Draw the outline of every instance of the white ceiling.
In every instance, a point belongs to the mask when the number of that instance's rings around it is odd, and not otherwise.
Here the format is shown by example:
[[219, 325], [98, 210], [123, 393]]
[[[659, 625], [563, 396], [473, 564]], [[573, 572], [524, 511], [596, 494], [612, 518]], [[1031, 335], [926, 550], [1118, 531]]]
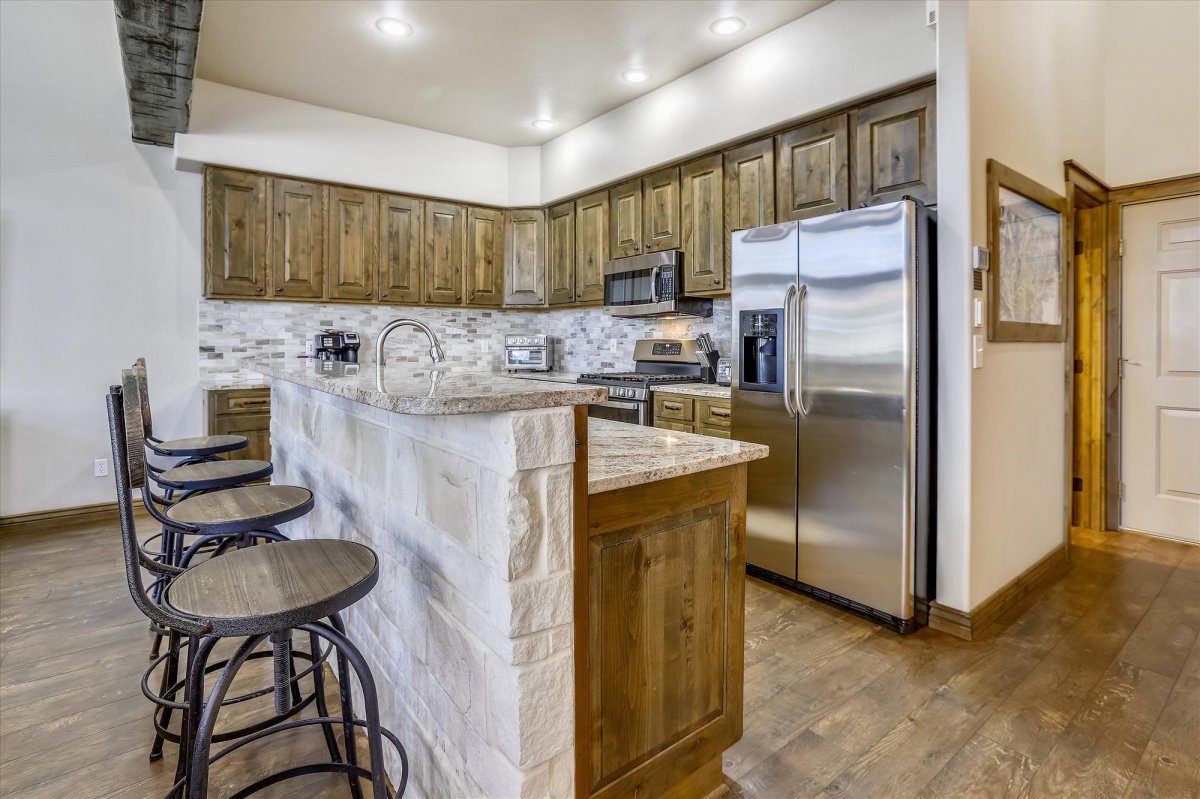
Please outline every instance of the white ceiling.
[[[204, 4], [197, 69], [200, 78], [263, 93], [507, 146], [538, 145], [629, 101], [825, 4], [826, 0], [262, 0], [207, 0]], [[377, 32], [374, 22], [382, 16], [398, 17], [414, 26], [413, 35], [397, 39]], [[732, 36], [717, 36], [708, 30], [714, 20], [730, 15], [744, 19], [747, 27]], [[622, 80], [621, 73], [635, 66], [648, 70], [652, 78], [637, 85]], [[555, 120], [553, 130], [536, 130], [530, 125], [536, 117]]]

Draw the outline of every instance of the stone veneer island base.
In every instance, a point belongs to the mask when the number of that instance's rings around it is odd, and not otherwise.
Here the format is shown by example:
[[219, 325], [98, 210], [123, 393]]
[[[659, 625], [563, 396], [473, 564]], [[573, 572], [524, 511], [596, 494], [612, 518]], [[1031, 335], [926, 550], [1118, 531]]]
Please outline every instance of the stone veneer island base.
[[367, 543], [379, 555], [380, 583], [368, 597], [344, 613], [347, 626], [370, 664], [377, 682], [383, 723], [397, 733], [410, 755], [410, 795], [425, 797], [699, 797], [722, 795], [721, 753], [741, 735], [746, 461], [765, 456], [764, 447], [594, 420], [588, 423], [586, 403], [597, 401], [595, 387], [525, 388], [533, 384], [496, 376], [474, 405], [464, 396], [479, 376], [432, 382], [417, 377], [375, 382], [375, 372], [317, 377], [292, 363], [254, 361], [251, 368], [273, 377], [271, 433], [276, 482], [309, 486], [317, 496], [314, 512], [284, 529], [292, 537], [339, 537]]

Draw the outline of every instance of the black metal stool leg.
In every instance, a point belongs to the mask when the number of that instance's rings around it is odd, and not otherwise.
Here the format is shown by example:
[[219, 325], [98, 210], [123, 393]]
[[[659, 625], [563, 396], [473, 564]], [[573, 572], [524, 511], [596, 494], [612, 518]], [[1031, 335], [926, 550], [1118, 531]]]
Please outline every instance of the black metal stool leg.
[[[358, 766], [356, 739], [354, 727], [354, 713], [349, 668], [346, 656], [338, 642], [330, 638], [337, 652], [339, 692], [343, 723], [343, 741], [346, 752], [346, 762], [352, 766]], [[359, 777], [351, 772], [348, 776], [352, 799], [364, 799]], [[345, 641], [345, 627], [339, 615], [335, 613], [329, 617], [331, 626], [341, 638]]]
[[[173, 631], [168, 635], [168, 656], [167, 661], [164, 665], [163, 674], [160, 684], [159, 695], [166, 696], [170, 687], [175, 685], [178, 678], [178, 663], [180, 651], [180, 634]], [[156, 762], [162, 759], [164, 739], [157, 729], [149, 756], [150, 762]], [[168, 706], [163, 709], [161, 720], [161, 726], [166, 729], [170, 724], [172, 709]]]
[[[325, 692], [326, 690], [324, 668], [322, 664], [313, 670], [314, 691], [317, 709], [319, 717], [329, 717], [329, 710]], [[337, 763], [343, 762], [341, 753], [331, 726], [322, 724], [321, 727], [332, 762]], [[315, 663], [320, 651], [320, 638], [314, 633], [310, 632], [309, 636], [311, 651]]]
[[[223, 701], [237, 672], [252, 653], [268, 637], [262, 634], [245, 639], [228, 661], [215, 682], [212, 690], [199, 713], [199, 722], [194, 727], [194, 736], [191, 741], [190, 762], [187, 778], [187, 795], [189, 799], [207, 799], [210, 751], [215, 724]], [[193, 691], [191, 696], [193, 709], [201, 700], [197, 694], [202, 691], [205, 656], [197, 652], [197, 658], [191, 669], [194, 684], [188, 687]], [[211, 647], [204, 654], [211, 651]]]

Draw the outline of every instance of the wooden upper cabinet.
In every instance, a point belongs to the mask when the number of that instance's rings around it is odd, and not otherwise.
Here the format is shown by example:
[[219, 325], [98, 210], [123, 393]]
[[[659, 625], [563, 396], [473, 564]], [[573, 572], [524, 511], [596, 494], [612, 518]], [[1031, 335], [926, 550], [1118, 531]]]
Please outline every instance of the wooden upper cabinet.
[[430, 201], [425, 202], [424, 228], [424, 290], [426, 303], [455, 304], [462, 302], [462, 270], [464, 259], [466, 208], [458, 204]]
[[686, 164], [681, 169], [681, 247], [684, 252], [684, 291], [689, 294], [706, 293], [723, 293], [729, 290], [725, 264], [726, 239], [725, 234], [723, 192], [723, 160], [721, 154], [714, 154]]
[[274, 296], [284, 298], [321, 298], [324, 291], [325, 254], [324, 237], [326, 188], [321, 184], [281, 178], [272, 180], [271, 192], [273, 211], [271, 223], [273, 290]]
[[613, 258], [624, 257], [640, 253], [643, 240], [642, 230], [643, 222], [642, 201], [643, 203], [642, 184], [640, 179], [635, 179], [619, 185], [610, 190], [611, 218], [611, 253]]
[[575, 300], [582, 303], [603, 302], [604, 293], [603, 266], [609, 259], [609, 194], [605, 191], [598, 191], [575, 201], [575, 224], [576, 234], [575, 257]]
[[910, 92], [865, 106], [852, 112], [851, 119], [854, 135], [854, 205], [873, 205], [896, 201], [907, 195], [928, 204], [936, 204], [936, 131], [935, 86], [927, 86]]
[[505, 249], [505, 305], [545, 305], [546, 249], [545, 218], [542, 209], [515, 209], [506, 212]]
[[575, 204], [572, 200], [549, 208], [547, 219], [546, 294], [548, 305], [570, 304], [575, 301], [575, 283], [576, 261], [575, 232], [576, 223]]
[[[724, 170], [725, 240], [729, 242], [732, 231], [769, 225], [775, 223], [775, 192], [774, 139], [766, 139], [747, 144], [724, 153]], [[727, 246], [725, 254], [726, 269], [728, 270], [732, 255], [732, 248]]]
[[653, 251], [678, 248], [680, 244], [680, 168], [672, 167], [651, 174], [642, 179], [643, 191], [643, 219], [644, 251]]
[[268, 233], [267, 180], [264, 176], [209, 167], [205, 171], [205, 238], [206, 294], [226, 296], [263, 296], [266, 292], [268, 257]]
[[329, 299], [369, 301], [373, 299], [378, 256], [378, 202], [376, 193], [334, 185], [329, 191], [328, 202], [327, 295]]
[[422, 237], [423, 205], [421, 200], [406, 196], [384, 194], [379, 196], [379, 235], [377, 296], [380, 302], [414, 304], [421, 302], [421, 281], [423, 257]]
[[848, 115], [842, 114], [791, 129], [778, 136], [778, 175], [776, 218], [779, 222], [808, 218], [850, 208]]
[[503, 212], [499, 210], [470, 207], [467, 213], [466, 256], [465, 261], [466, 303], [471, 305], [488, 306], [499, 306], [503, 303], [504, 283], [504, 225]]

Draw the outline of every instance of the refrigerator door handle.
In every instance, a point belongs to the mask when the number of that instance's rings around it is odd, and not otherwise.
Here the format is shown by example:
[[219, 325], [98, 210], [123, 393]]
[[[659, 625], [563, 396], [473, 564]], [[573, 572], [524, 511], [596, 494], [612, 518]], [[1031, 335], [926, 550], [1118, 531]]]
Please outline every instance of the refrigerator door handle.
[[803, 383], [804, 354], [806, 339], [806, 330], [807, 322], [805, 308], [808, 289], [807, 284], [801, 284], [797, 293], [796, 304], [797, 332], [794, 349], [795, 357], [795, 403], [799, 417], [807, 417], [809, 410], [804, 398]]
[[785, 345], [783, 399], [785, 409], [790, 417], [796, 417], [796, 411], [792, 403], [791, 398], [794, 382], [792, 374], [794, 370], [794, 356], [793, 341], [795, 337], [796, 320], [793, 311], [793, 304], [797, 295], [797, 288], [795, 284], [790, 284], [785, 295], [784, 306], [784, 339]]

